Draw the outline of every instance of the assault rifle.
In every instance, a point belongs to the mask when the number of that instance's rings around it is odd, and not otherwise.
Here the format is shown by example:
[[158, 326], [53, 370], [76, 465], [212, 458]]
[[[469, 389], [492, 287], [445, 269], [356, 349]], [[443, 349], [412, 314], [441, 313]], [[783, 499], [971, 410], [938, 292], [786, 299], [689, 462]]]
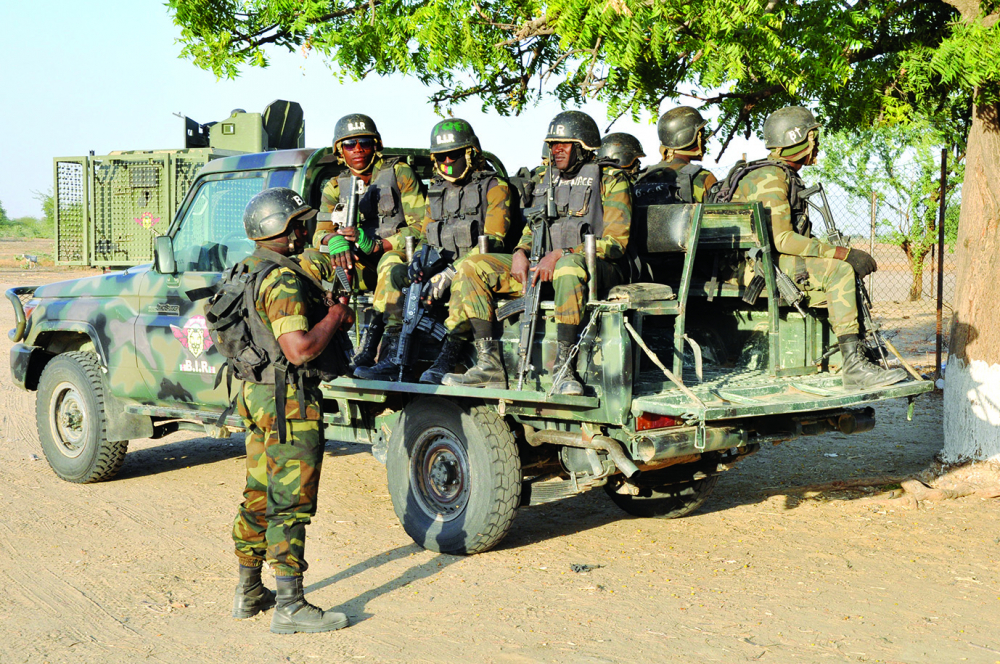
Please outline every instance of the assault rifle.
[[[878, 361], [884, 368], [888, 368], [887, 349], [890, 345], [882, 335], [879, 324], [874, 320], [871, 314], [871, 300], [866, 287], [862, 278], [856, 275], [856, 289], [858, 297], [858, 306], [863, 332], [865, 345], [874, 352]], [[820, 182], [799, 192], [799, 197], [820, 214], [823, 219], [827, 235], [827, 241], [834, 246], [850, 248], [850, 238], [846, 236], [836, 227], [823, 186]], [[818, 204], [811, 199], [818, 194], [823, 204]]]
[[[763, 255], [770, 252], [770, 246], [766, 247], [755, 247], [748, 251], [748, 258], [754, 262], [755, 276], [747, 286], [742, 299], [749, 304], [755, 303], [766, 283], [765, 279]], [[804, 298], [804, 294], [790, 277], [778, 267], [776, 263], [772, 262], [776, 284], [780, 297], [790, 305], [795, 306], [802, 316], [806, 315], [801, 303]]]
[[528, 372], [532, 370], [531, 356], [537, 324], [543, 283], [539, 280], [534, 280], [532, 271], [545, 254], [547, 246], [546, 240], [549, 220], [555, 219], [558, 215], [554, 197], [554, 188], [552, 163], [550, 159], [547, 169], [546, 179], [548, 183], [545, 206], [537, 206], [525, 210], [526, 221], [532, 229], [532, 244], [529, 259], [529, 269], [522, 297], [509, 302], [497, 309], [497, 320], [502, 321], [516, 313], [522, 313], [519, 331], [518, 364], [518, 382], [517, 389], [521, 390]]
[[404, 290], [403, 323], [399, 338], [397, 353], [397, 362], [399, 366], [399, 381], [403, 380], [406, 371], [412, 362], [412, 344], [414, 335], [419, 331], [430, 336], [437, 341], [441, 341], [447, 336], [447, 330], [442, 323], [435, 320], [431, 314], [427, 296], [431, 288], [431, 278], [449, 265], [447, 259], [441, 257], [436, 248], [425, 244], [419, 253], [415, 254], [409, 265], [409, 273], [411, 284]]

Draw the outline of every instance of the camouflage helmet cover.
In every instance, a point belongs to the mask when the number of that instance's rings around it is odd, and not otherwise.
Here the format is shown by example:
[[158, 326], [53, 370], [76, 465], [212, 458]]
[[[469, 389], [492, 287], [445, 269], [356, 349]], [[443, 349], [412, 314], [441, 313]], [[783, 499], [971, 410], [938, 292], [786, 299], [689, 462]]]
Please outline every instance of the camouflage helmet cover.
[[599, 150], [601, 146], [600, 132], [596, 123], [591, 116], [581, 111], [569, 110], [557, 114], [550, 123], [545, 139], [545, 143], [577, 142], [585, 149], [593, 151]]
[[795, 106], [790, 106], [778, 110], [772, 113], [766, 118], [763, 128], [763, 136], [765, 145], [768, 149], [777, 148], [786, 148], [801, 144], [807, 141], [809, 132], [820, 127], [813, 114], [806, 108]]
[[634, 165], [639, 158], [646, 156], [642, 149], [640, 141], [633, 135], [621, 132], [617, 132], [605, 136], [601, 142], [601, 147], [597, 154], [597, 160], [613, 160], [619, 167], [627, 169]]
[[344, 116], [338, 120], [335, 126], [333, 140], [334, 148], [341, 141], [347, 138], [370, 136], [375, 137], [380, 148], [381, 146], [381, 137], [376, 125], [371, 117], [358, 113], [352, 113]]
[[699, 131], [705, 127], [707, 123], [695, 108], [687, 106], [680, 106], [664, 113], [658, 121], [657, 130], [661, 145], [670, 149], [684, 149], [696, 141]]
[[456, 118], [450, 118], [438, 122], [432, 129], [430, 139], [430, 154], [440, 153], [468, 147], [472, 147], [479, 151], [479, 142], [473, 129], [467, 121]]
[[316, 213], [299, 194], [289, 188], [277, 187], [264, 190], [253, 197], [249, 202], [245, 210], [243, 219], [247, 237], [255, 241], [264, 240], [286, 235], [291, 222], [296, 219], [307, 220], [313, 217]]

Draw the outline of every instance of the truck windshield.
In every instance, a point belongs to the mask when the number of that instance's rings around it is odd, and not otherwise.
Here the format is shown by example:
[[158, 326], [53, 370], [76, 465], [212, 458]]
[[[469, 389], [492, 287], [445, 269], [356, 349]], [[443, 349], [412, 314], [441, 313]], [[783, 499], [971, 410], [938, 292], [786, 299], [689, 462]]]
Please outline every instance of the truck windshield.
[[253, 176], [234, 179], [209, 180], [202, 183], [189, 207], [173, 240], [178, 272], [215, 272], [222, 271], [253, 252], [254, 244], [246, 236], [243, 224], [243, 215], [246, 205], [253, 196], [263, 190], [265, 181], [262, 173]]

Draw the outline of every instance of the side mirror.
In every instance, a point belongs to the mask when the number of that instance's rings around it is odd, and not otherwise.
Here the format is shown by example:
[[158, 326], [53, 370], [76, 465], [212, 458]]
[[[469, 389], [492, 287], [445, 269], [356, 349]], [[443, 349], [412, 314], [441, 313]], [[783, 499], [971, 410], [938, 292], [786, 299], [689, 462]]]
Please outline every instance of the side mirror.
[[173, 250], [172, 238], [164, 235], [155, 237], [154, 242], [154, 269], [161, 274], [176, 274], [177, 268]]

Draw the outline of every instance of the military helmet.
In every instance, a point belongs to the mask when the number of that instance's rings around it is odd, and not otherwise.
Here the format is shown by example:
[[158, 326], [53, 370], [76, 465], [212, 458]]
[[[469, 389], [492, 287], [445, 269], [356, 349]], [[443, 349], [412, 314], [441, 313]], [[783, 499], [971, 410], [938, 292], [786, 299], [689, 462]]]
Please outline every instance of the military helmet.
[[688, 106], [681, 106], [663, 113], [658, 122], [657, 131], [660, 142], [663, 147], [671, 149], [684, 149], [696, 141], [699, 131], [705, 127], [707, 123], [696, 109]]
[[602, 139], [600, 149], [597, 154], [597, 160], [613, 160], [620, 168], [629, 169], [642, 157], [646, 156], [638, 139], [631, 134], [619, 132], [607, 135]]
[[809, 131], [814, 130], [820, 127], [813, 114], [806, 108], [795, 106], [790, 106], [778, 110], [770, 114], [765, 120], [763, 128], [763, 139], [767, 148], [786, 148], [807, 142]]
[[353, 113], [344, 116], [338, 120], [334, 129], [333, 144], [335, 148], [341, 140], [348, 138], [370, 136], [375, 137], [380, 148], [381, 146], [381, 136], [372, 118], [366, 115], [357, 113]]
[[307, 220], [316, 215], [316, 210], [310, 207], [299, 194], [289, 188], [277, 187], [264, 190], [253, 197], [245, 209], [243, 221], [248, 238], [255, 241], [279, 237], [287, 234], [291, 222], [296, 219]]
[[438, 122], [432, 129], [430, 139], [430, 154], [447, 152], [468, 147], [472, 147], [479, 151], [479, 142], [473, 129], [467, 121], [455, 118], [450, 118]]
[[574, 142], [580, 144], [584, 149], [594, 151], [599, 150], [601, 146], [600, 132], [596, 123], [590, 115], [580, 111], [570, 110], [559, 113], [551, 120], [545, 142], [552, 143]]

